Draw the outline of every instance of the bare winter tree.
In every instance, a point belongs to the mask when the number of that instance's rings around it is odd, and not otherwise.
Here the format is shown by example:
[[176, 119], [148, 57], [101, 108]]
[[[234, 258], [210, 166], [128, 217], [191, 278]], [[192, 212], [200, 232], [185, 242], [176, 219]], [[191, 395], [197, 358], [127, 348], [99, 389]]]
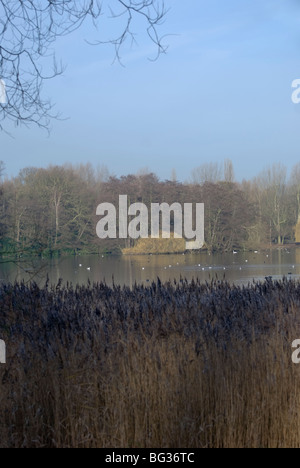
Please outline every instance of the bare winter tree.
[[5, 170], [5, 165], [3, 161], [0, 161], [0, 183], [2, 182], [2, 178], [4, 174]]
[[[120, 57], [120, 49], [128, 37], [134, 39], [134, 23], [139, 19], [144, 21], [145, 28], [151, 41], [155, 43], [158, 54], [165, 51], [158, 33], [158, 28], [166, 13], [163, 0], [110, 0], [106, 1], [94, 0], [0, 0], [0, 77], [1, 83], [5, 88], [6, 100], [2, 99], [0, 103], [0, 122], [8, 118], [17, 124], [24, 123], [28, 125], [32, 123], [48, 128], [52, 114], [52, 106], [50, 101], [43, 98], [41, 91], [44, 81], [62, 73], [62, 67], [57, 66], [55, 56], [50, 48], [58, 37], [72, 33], [86, 21], [90, 19], [96, 27], [98, 19], [104, 18], [106, 10], [110, 10], [110, 17], [115, 19], [120, 29], [114, 38], [96, 43], [109, 43], [114, 46], [116, 57]], [[53, 65], [50, 72], [45, 70], [43, 59], [52, 55]]]
[[212, 162], [208, 163], [204, 163], [200, 166], [197, 167], [192, 170], [191, 176], [191, 180], [192, 184], [197, 184], [201, 185], [205, 183], [205, 182], [216, 183], [220, 181], [222, 177], [222, 169], [220, 165], [217, 163]]
[[297, 211], [296, 216], [299, 223], [300, 219], [300, 163], [297, 163], [297, 164], [293, 166], [291, 173], [290, 181], [290, 185], [292, 189], [292, 192], [296, 200], [297, 204]]
[[233, 183], [234, 181], [234, 170], [232, 161], [229, 159], [225, 159], [224, 162], [224, 181], [229, 183]]
[[274, 163], [273, 165], [265, 169], [258, 178], [258, 181], [260, 178], [260, 184], [262, 192], [262, 211], [264, 218], [270, 226], [270, 237], [276, 239], [278, 244], [283, 244], [285, 239], [287, 230], [290, 223], [291, 211], [288, 206], [287, 177], [287, 169], [282, 163]]

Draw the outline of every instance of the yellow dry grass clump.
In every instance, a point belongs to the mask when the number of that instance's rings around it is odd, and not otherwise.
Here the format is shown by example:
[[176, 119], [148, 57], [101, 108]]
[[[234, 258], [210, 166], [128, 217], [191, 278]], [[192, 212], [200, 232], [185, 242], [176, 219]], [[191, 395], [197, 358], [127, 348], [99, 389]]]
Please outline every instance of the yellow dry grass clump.
[[149, 254], [174, 254], [181, 253], [185, 252], [186, 248], [186, 242], [184, 238], [175, 239], [173, 233], [170, 234], [170, 238], [162, 238], [162, 233], [160, 233], [160, 238], [158, 239], [149, 238], [145, 239], [139, 238], [135, 243], [134, 247], [126, 248], [122, 249], [122, 253], [125, 255], [131, 255], [136, 254], [140, 255]]

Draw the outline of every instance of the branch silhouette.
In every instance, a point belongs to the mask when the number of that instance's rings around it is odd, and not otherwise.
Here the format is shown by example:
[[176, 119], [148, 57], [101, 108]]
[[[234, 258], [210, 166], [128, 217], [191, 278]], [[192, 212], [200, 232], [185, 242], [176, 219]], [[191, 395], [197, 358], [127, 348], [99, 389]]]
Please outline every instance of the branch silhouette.
[[[6, 99], [5, 104], [0, 104], [0, 129], [3, 129], [1, 122], [11, 119], [16, 125], [23, 124], [27, 125], [35, 124], [48, 130], [51, 119], [60, 117], [54, 113], [52, 101], [43, 97], [42, 86], [45, 81], [53, 78], [63, 73], [64, 69], [62, 65], [58, 64], [54, 53], [50, 48], [58, 37], [70, 34], [81, 27], [86, 20], [90, 19], [96, 28], [99, 20], [103, 21], [103, 3], [98, 0], [52, 0], [44, 1], [28, 0], [22, 2], [18, 0], [0, 0], [0, 78], [5, 85]], [[108, 2], [112, 17], [116, 19], [121, 16], [126, 20], [119, 25], [121, 29], [117, 36], [105, 41], [96, 41], [95, 44], [111, 43], [114, 47], [116, 59], [120, 61], [120, 51], [127, 38], [134, 39], [133, 23], [136, 18], [143, 18], [146, 30], [150, 39], [156, 46], [158, 55], [166, 50], [162, 44], [158, 31], [166, 12], [163, 0], [131, 0], [127, 1], [113, 0]], [[50, 72], [48, 65], [46, 72], [42, 61], [46, 58], [53, 60]]]

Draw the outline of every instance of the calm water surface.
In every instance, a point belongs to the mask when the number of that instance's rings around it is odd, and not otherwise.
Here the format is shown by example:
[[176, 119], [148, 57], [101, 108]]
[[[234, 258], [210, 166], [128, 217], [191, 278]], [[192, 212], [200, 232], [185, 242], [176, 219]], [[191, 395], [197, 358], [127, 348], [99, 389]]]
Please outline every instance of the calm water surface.
[[55, 284], [61, 279], [66, 282], [85, 284], [89, 281], [98, 282], [104, 280], [110, 285], [114, 282], [116, 284], [132, 286], [135, 282], [147, 285], [158, 277], [163, 281], [178, 280], [182, 277], [190, 280], [197, 278], [204, 282], [214, 278], [227, 280], [232, 283], [239, 284], [247, 284], [255, 280], [263, 280], [267, 276], [271, 276], [275, 279], [279, 279], [285, 276], [292, 278], [300, 278], [300, 246], [277, 250], [245, 253], [209, 254], [205, 252], [195, 254], [191, 253], [183, 255], [160, 255], [115, 257], [105, 256], [82, 256], [48, 260], [31, 260], [22, 261], [18, 264], [8, 263], [0, 263], [0, 281], [28, 280], [33, 279], [43, 285], [48, 274], [51, 283]]

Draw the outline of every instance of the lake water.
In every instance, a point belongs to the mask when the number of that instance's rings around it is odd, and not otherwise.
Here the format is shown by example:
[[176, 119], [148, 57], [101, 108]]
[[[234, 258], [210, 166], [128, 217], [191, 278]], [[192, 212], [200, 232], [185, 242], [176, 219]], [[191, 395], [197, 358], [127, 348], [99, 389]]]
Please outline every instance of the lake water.
[[239, 284], [247, 284], [254, 280], [264, 280], [266, 276], [271, 276], [275, 279], [279, 279], [285, 276], [292, 278], [300, 278], [300, 246], [259, 252], [245, 252], [221, 254], [210, 254], [206, 252], [198, 253], [188, 253], [184, 255], [175, 255], [123, 256], [118, 257], [110, 256], [83, 256], [46, 260], [26, 260], [16, 263], [0, 263], [0, 281], [7, 281], [23, 280], [28, 281], [33, 278], [37, 282], [42, 285], [48, 275], [51, 283], [56, 284], [60, 278], [65, 282], [85, 284], [89, 281], [98, 282], [104, 279], [110, 286], [113, 282], [116, 284], [132, 286], [135, 281], [147, 285], [158, 277], [163, 281], [174, 280], [179, 281], [181, 277], [191, 280], [198, 277], [202, 282], [209, 281], [213, 278], [225, 279], [232, 283]]

